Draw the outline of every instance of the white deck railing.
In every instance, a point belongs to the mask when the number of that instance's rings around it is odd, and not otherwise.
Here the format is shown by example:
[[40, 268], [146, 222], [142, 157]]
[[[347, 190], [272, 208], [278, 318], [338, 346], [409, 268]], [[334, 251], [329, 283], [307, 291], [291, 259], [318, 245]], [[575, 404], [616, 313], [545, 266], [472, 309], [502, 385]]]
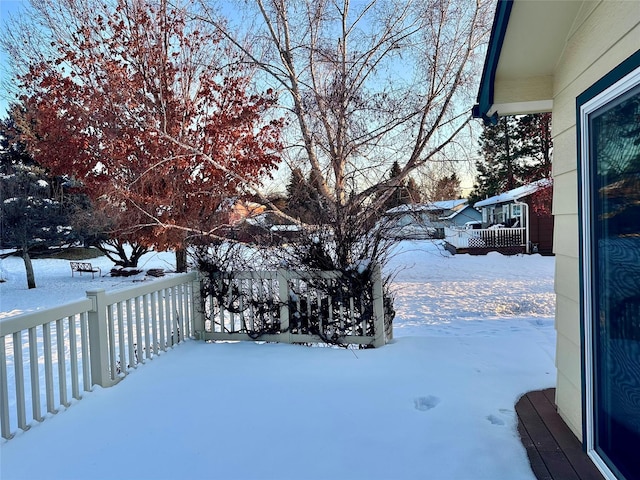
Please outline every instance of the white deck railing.
[[209, 340], [259, 340], [287, 343], [327, 343], [367, 345], [377, 347], [384, 345], [392, 335], [390, 326], [386, 330], [382, 281], [379, 268], [372, 269], [372, 281], [361, 285], [354, 284], [354, 279], [347, 279], [338, 272], [307, 272], [283, 270], [259, 272], [240, 272], [217, 274], [210, 279], [210, 288], [217, 293], [205, 295], [204, 329], [200, 337]]
[[445, 228], [445, 240], [452, 245], [459, 249], [476, 248], [492, 248], [515, 247], [526, 246], [526, 228], [522, 227], [514, 228], [478, 229], [463, 229]]
[[260, 340], [281, 342], [358, 344], [379, 347], [392, 337], [391, 323], [385, 327], [383, 290], [379, 268], [373, 268], [373, 279], [364, 290], [346, 282], [338, 272], [245, 272], [220, 275], [216, 281], [224, 286], [223, 295], [201, 297], [201, 283], [196, 273], [182, 274], [117, 291], [92, 290], [86, 292], [87, 298], [61, 306], [0, 320], [0, 434], [5, 439], [13, 438], [17, 429], [28, 430], [32, 421], [42, 422], [45, 416], [82, 398], [81, 391], [90, 391], [94, 385], [109, 387], [116, 384], [134, 368], [188, 338], [208, 340]]
[[41, 422], [47, 413], [56, 414], [59, 408], [69, 406], [72, 399], [81, 399], [81, 391], [90, 391], [93, 385], [108, 387], [120, 381], [131, 369], [189, 337], [199, 319], [199, 284], [196, 273], [189, 273], [142, 284], [133, 288], [108, 293], [103, 290], [88, 291], [85, 299], [57, 307], [0, 320], [0, 433], [7, 440], [15, 434], [15, 427], [26, 431], [29, 427], [28, 416], [35, 421]]

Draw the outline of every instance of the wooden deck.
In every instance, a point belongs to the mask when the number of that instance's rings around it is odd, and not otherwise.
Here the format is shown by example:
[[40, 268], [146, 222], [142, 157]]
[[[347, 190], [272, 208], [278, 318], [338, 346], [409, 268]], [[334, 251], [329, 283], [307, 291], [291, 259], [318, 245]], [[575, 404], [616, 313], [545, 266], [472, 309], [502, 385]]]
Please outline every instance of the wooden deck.
[[522, 397], [515, 407], [518, 418], [518, 429], [522, 442], [526, 449], [532, 469], [538, 480], [603, 480], [602, 476], [590, 459], [582, 449], [582, 445], [557, 413], [555, 405], [555, 388], [531, 392]]

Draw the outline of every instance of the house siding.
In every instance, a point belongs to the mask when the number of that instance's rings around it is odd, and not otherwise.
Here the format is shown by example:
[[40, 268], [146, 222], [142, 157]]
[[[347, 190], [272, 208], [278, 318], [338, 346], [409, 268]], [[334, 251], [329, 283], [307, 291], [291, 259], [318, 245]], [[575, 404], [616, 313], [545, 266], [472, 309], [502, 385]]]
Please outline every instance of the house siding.
[[567, 40], [566, 46], [554, 73], [553, 124], [554, 150], [554, 192], [553, 211], [555, 218], [556, 287], [557, 299], [556, 327], [558, 338], [556, 362], [558, 373], [556, 400], [559, 413], [578, 437], [582, 439], [582, 383], [580, 365], [579, 267], [577, 241], [579, 233], [578, 217], [576, 121], [576, 98], [605, 74], [613, 69], [637, 50], [640, 36], [640, 2], [632, 1], [610, 1], [584, 2]]
[[540, 214], [535, 213], [533, 203], [533, 197], [529, 197], [525, 200], [529, 207], [530, 216], [529, 219], [530, 224], [529, 227], [530, 243], [537, 245], [537, 252], [543, 254], [553, 254], [554, 222], [552, 216], [548, 214]]

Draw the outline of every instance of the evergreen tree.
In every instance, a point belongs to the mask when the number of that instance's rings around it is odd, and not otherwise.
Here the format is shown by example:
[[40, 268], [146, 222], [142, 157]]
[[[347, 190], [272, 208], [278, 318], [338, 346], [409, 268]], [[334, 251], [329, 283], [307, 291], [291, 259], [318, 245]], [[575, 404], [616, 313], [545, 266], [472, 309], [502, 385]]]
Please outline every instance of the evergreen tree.
[[406, 187], [408, 195], [408, 203], [414, 204], [422, 202], [422, 195], [418, 184], [413, 177], [409, 177]]
[[551, 177], [551, 160], [552, 150], [551, 127], [551, 114], [549, 113], [534, 115], [525, 115], [518, 118], [516, 133], [520, 143], [516, 152], [517, 156], [523, 159], [522, 177], [525, 183], [545, 178]]
[[27, 276], [27, 285], [29, 289], [36, 287], [35, 279], [30, 252], [36, 248], [63, 244], [72, 240], [73, 231], [69, 224], [69, 212], [61, 195], [61, 179], [52, 178], [47, 175], [44, 169], [35, 164], [21, 141], [13, 119], [9, 118], [0, 123], [0, 248], [15, 248], [20, 252], [24, 262]]
[[[384, 211], [394, 208], [401, 205], [419, 203], [421, 199], [420, 189], [416, 181], [411, 177], [409, 177], [394, 188], [392, 195], [387, 200], [384, 205]], [[400, 176], [401, 174], [401, 169], [398, 162], [394, 160], [388, 175], [388, 179], [391, 180]]]
[[434, 189], [430, 196], [430, 201], [452, 200], [460, 197], [461, 191], [460, 180], [455, 172], [449, 176], [445, 176], [437, 180], [435, 184]]
[[314, 181], [311, 173], [306, 180], [301, 169], [297, 167], [292, 169], [290, 179], [287, 188], [287, 202], [286, 213], [290, 216], [298, 219], [302, 222], [308, 224], [320, 224], [324, 215], [324, 208], [318, 189], [317, 181]]
[[530, 115], [501, 117], [499, 123], [494, 126], [485, 126], [480, 138], [480, 152], [481, 157], [476, 163], [477, 174], [474, 188], [469, 197], [469, 201], [471, 205], [481, 200], [515, 188], [522, 185], [550, 176], [552, 146], [550, 129], [551, 125], [551, 114]]

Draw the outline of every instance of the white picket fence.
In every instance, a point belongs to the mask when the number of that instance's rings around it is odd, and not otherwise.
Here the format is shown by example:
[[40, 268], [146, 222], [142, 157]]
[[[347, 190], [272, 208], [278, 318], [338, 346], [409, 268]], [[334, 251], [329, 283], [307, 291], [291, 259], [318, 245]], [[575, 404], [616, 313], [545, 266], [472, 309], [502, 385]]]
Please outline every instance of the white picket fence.
[[87, 298], [61, 306], [0, 320], [0, 434], [5, 439], [13, 438], [17, 429], [28, 430], [32, 421], [42, 422], [48, 414], [54, 414], [82, 397], [81, 391], [90, 391], [94, 385], [110, 387], [122, 380], [132, 369], [190, 338], [205, 340], [260, 340], [281, 342], [357, 344], [379, 347], [392, 338], [391, 322], [385, 326], [383, 290], [379, 268], [374, 267], [372, 284], [356, 295], [348, 293], [349, 286], [337, 272], [245, 272], [220, 275], [217, 281], [225, 286], [224, 295], [201, 297], [201, 282], [196, 273], [181, 274], [117, 291], [91, 290], [86, 293]]
[[131, 369], [190, 337], [192, 329], [201, 313], [199, 295], [200, 289], [196, 273], [189, 273], [141, 284], [133, 288], [111, 292], [100, 290], [88, 291], [85, 299], [57, 307], [8, 318], [0, 321], [0, 433], [7, 440], [15, 434], [15, 427], [26, 431], [29, 427], [28, 417], [40, 423], [47, 414], [55, 414], [60, 407], [68, 407], [73, 399], [81, 399], [81, 391], [90, 391], [93, 385], [108, 387], [120, 381]]
[[378, 347], [384, 345], [392, 336], [391, 324], [385, 325], [385, 308], [382, 281], [379, 267], [374, 267], [371, 273], [372, 281], [357, 285], [357, 275], [352, 277], [336, 272], [308, 272], [283, 270], [258, 272], [254, 271], [215, 274], [210, 280], [211, 289], [217, 293], [206, 295], [204, 306], [204, 328], [200, 338], [208, 340], [259, 340], [287, 343], [329, 343], [345, 345], [357, 344]]
[[510, 228], [486, 229], [458, 229], [449, 227], [445, 229], [445, 240], [458, 249], [481, 248], [526, 247], [527, 242], [526, 235], [526, 228], [522, 227]]

